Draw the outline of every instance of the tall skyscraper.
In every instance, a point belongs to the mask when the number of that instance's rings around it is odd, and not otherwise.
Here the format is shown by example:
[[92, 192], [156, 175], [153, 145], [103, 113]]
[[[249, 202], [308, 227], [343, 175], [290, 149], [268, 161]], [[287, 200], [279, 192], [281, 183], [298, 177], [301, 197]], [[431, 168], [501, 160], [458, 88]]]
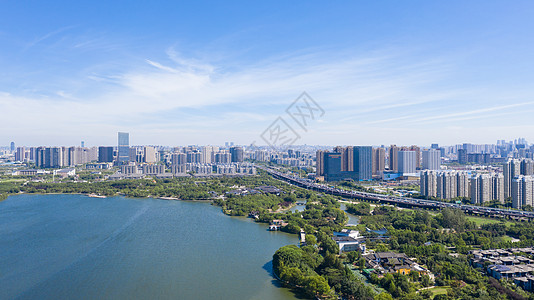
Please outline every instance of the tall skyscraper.
[[420, 175], [420, 191], [421, 195], [428, 197], [437, 197], [437, 174], [435, 171], [427, 170], [426, 171], [422, 171]]
[[415, 153], [415, 159], [416, 169], [421, 169], [421, 150], [418, 146], [414, 145], [413, 145], [406, 149], [401, 149], [403, 150], [407, 150], [416, 152]]
[[512, 202], [512, 207], [516, 209], [520, 209], [527, 205], [534, 206], [534, 177], [530, 176], [526, 176], [520, 175], [512, 180], [511, 192]]
[[465, 149], [458, 149], [457, 153], [458, 157], [458, 163], [461, 164], [467, 164], [468, 160], [467, 150]]
[[130, 155], [129, 142], [129, 133], [122, 132], [118, 132], [118, 151], [117, 160], [119, 164], [126, 164], [129, 160]]
[[504, 203], [504, 193], [503, 189], [504, 185], [504, 179], [502, 175], [498, 174], [490, 175], [486, 174], [482, 174], [474, 177], [470, 179], [471, 191], [471, 202], [474, 204], [481, 204], [488, 201], [494, 200], [498, 200], [502, 203]]
[[372, 174], [375, 175], [381, 175], [385, 169], [385, 149], [381, 147], [379, 148], [373, 148], [372, 159], [372, 165], [373, 169]]
[[353, 146], [353, 157], [354, 165], [353, 169], [358, 180], [372, 180], [372, 152], [373, 150], [371, 146]]
[[437, 197], [443, 199], [451, 199], [457, 197], [457, 180], [455, 174], [451, 172], [440, 172], [437, 177]]
[[15, 154], [15, 160], [17, 161], [24, 162], [26, 158], [25, 156], [26, 152], [25, 147], [17, 147], [17, 150]]
[[534, 175], [534, 160], [530, 159], [523, 159], [520, 164], [520, 171], [521, 175]]
[[316, 152], [316, 176], [324, 176], [325, 172], [324, 165], [324, 153], [328, 152], [326, 151], [319, 150], [317, 151]]
[[334, 148], [334, 152], [342, 154], [341, 155], [341, 171], [344, 172], [354, 171], [354, 156], [353, 147], [344, 147], [338, 146]]
[[389, 170], [393, 171], [394, 172], [398, 172], [398, 156], [399, 148], [395, 145], [391, 145], [389, 149]]
[[15, 143], [13, 142], [11, 142], [10, 147], [11, 152], [14, 152], [15, 150]]
[[400, 173], [407, 174], [411, 174], [416, 173], [416, 152], [414, 151], [398, 151], [398, 172]]
[[422, 169], [433, 170], [439, 170], [441, 165], [440, 150], [431, 149], [430, 150], [426, 150], [422, 152]]
[[214, 162], [214, 156], [217, 151], [219, 151], [219, 147], [213, 146], [203, 146], [202, 148], [201, 146], [202, 159], [203, 163], [211, 163], [213, 160]]
[[512, 159], [503, 164], [504, 187], [504, 197], [507, 198], [512, 196], [512, 181], [515, 177], [520, 175], [521, 167], [520, 161], [516, 160], [517, 159]]

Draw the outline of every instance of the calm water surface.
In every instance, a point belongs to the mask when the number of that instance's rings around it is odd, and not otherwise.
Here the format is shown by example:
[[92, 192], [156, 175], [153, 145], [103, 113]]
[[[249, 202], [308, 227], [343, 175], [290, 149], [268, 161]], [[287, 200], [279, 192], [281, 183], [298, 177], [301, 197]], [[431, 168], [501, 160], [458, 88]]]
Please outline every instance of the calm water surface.
[[149, 199], [131, 199], [120, 197], [102, 199], [76, 195], [19, 195], [11, 197], [0, 203], [0, 299], [296, 299], [290, 290], [279, 287], [271, 275], [271, 256], [280, 246], [298, 243], [297, 237], [280, 232], [268, 232], [266, 226], [253, 223], [250, 219], [227, 217], [219, 209], [206, 203]]

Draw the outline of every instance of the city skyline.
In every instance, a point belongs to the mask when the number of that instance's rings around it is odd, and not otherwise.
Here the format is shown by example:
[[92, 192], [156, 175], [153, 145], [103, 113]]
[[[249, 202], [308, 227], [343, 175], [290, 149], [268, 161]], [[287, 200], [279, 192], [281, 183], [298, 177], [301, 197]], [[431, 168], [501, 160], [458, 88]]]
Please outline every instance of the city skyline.
[[7, 145], [12, 141], [19, 145], [78, 145], [82, 139], [88, 145], [115, 145], [116, 139], [110, 132], [124, 131], [133, 134], [132, 144], [182, 145], [191, 144], [222, 144], [229, 139], [240, 145], [263, 144], [260, 135], [305, 90], [326, 112], [305, 131], [293, 123], [288, 123], [301, 135], [296, 144], [321, 145], [357, 144], [378, 145], [383, 143], [429, 145], [434, 142], [450, 145], [467, 141], [483, 144], [508, 136], [521, 136], [534, 141], [531, 115], [534, 110], [534, 92], [527, 88], [534, 77], [531, 29], [534, 25], [529, 13], [534, 5], [528, 1], [508, 2], [430, 3], [320, 3], [204, 3], [184, 4], [162, 3], [130, 5], [126, 8], [119, 4], [94, 2], [89, 5], [59, 1], [48, 3], [35, 3], [29, 7], [21, 3], [4, 3], [0, 6], [5, 13], [0, 24], [0, 64], [4, 73], [0, 84], [0, 116], [9, 129], [0, 132], [0, 145]]

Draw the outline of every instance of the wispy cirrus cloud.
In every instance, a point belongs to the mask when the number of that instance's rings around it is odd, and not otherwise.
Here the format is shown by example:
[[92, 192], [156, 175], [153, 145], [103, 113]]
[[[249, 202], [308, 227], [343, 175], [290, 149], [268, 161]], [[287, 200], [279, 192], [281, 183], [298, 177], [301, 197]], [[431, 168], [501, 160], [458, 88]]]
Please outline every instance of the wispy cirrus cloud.
[[[71, 89], [65, 86], [45, 97], [0, 94], [0, 109], [5, 113], [5, 122], [18, 122], [23, 125], [15, 129], [15, 133], [22, 134], [35, 128], [37, 123], [41, 132], [74, 139], [81, 136], [113, 135], [117, 130], [139, 131], [146, 143], [178, 143], [184, 140], [201, 143], [211, 143], [200, 138], [215, 133], [218, 142], [225, 140], [224, 134], [235, 135], [234, 140], [242, 139], [244, 143], [256, 139], [252, 132], [260, 133], [303, 91], [308, 91], [326, 111], [326, 116], [308, 139], [316, 138], [316, 144], [338, 135], [330, 134], [337, 128], [349, 128], [353, 135], [357, 133], [368, 144], [378, 139], [364, 132], [368, 126], [383, 134], [380, 138], [387, 139], [387, 132], [393, 132], [397, 138], [402, 128], [412, 128], [418, 124], [455, 120], [506, 109], [513, 110], [532, 104], [528, 102], [472, 109], [464, 101], [477, 90], [463, 87], [440, 89], [441, 83], [451, 75], [453, 62], [445, 60], [414, 60], [384, 52], [365, 55], [343, 55], [338, 58], [326, 57], [324, 53], [299, 53], [276, 57], [249, 65], [225, 61], [207, 61], [182, 57], [174, 48], [168, 48], [165, 57], [147, 58], [125, 69], [102, 73], [88, 67], [83, 88]], [[158, 134], [148, 134], [146, 128], [161, 128]], [[78, 91], [95, 90], [89, 97]], [[21, 107], [32, 108], [23, 114], [18, 114]], [[174, 132], [174, 139], [169, 139], [168, 132]], [[229, 70], [228, 64], [235, 66]]]

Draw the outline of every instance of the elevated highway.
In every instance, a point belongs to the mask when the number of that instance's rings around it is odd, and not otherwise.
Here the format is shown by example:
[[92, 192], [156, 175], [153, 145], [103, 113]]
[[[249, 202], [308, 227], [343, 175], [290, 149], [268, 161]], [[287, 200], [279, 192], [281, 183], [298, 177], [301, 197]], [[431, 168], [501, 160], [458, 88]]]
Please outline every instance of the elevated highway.
[[470, 215], [477, 215], [489, 217], [504, 218], [519, 219], [517, 220], [525, 219], [530, 221], [534, 219], [534, 212], [530, 212], [515, 210], [495, 208], [477, 206], [443, 202], [439, 201], [418, 199], [414, 198], [394, 196], [356, 191], [347, 191], [331, 186], [316, 183], [312, 181], [285, 174], [269, 168], [261, 166], [256, 166], [265, 171], [277, 179], [285, 181], [296, 186], [329, 194], [343, 197], [344, 198], [371, 201], [403, 207], [411, 208], [442, 209], [447, 207], [459, 209]]

